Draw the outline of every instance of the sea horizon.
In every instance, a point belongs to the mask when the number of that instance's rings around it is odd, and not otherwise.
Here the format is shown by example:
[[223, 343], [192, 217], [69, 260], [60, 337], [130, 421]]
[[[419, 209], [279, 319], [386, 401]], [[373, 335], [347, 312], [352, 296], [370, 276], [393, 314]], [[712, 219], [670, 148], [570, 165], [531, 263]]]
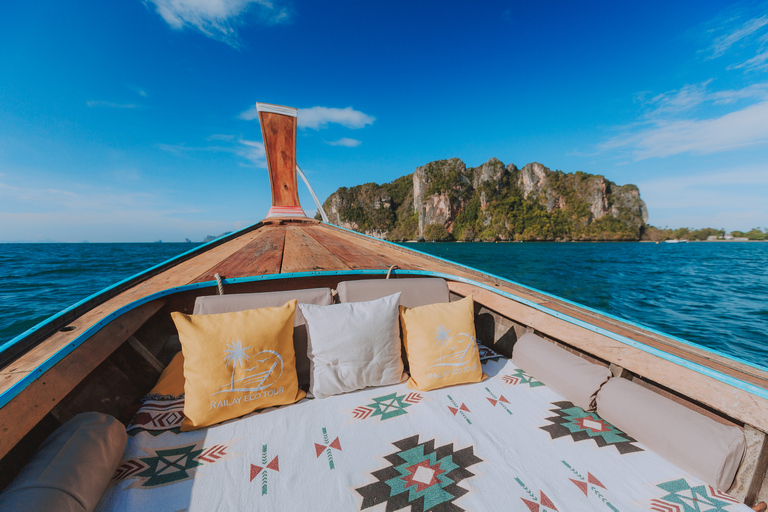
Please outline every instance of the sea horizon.
[[[768, 245], [728, 242], [715, 244], [678, 244], [622, 242], [523, 243], [451, 242], [418, 242], [402, 244], [412, 249], [457, 262], [686, 340], [768, 369], [764, 331], [768, 310], [760, 298], [768, 294]], [[6, 277], [0, 284], [0, 343], [4, 343], [67, 307], [121, 280], [135, 275], [154, 265], [164, 262], [201, 244], [180, 242], [102, 242], [96, 243], [3, 244], [0, 248], [0, 270]]]

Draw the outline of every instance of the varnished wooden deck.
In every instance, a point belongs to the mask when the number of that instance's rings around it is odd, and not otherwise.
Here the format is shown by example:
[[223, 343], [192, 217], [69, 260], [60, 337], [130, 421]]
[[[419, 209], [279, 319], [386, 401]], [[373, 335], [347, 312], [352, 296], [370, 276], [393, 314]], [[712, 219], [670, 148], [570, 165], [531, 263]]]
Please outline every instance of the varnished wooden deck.
[[[754, 385], [768, 389], [768, 373], [645, 330], [578, 307], [550, 296], [508, 283], [469, 269], [410, 251], [402, 247], [352, 233], [335, 227], [307, 220], [301, 221], [269, 222], [147, 279], [96, 306], [70, 323], [75, 330], [56, 333], [0, 371], [0, 393], [28, 376], [45, 360], [108, 315], [133, 302], [170, 288], [213, 280], [216, 273], [226, 279], [269, 274], [322, 271], [398, 268], [439, 272], [484, 283], [537, 304]], [[656, 382], [740, 421], [768, 431], [768, 401], [719, 381], [587, 329], [555, 318], [548, 314], [471, 284], [451, 282], [451, 290], [461, 295], [473, 294], [477, 303], [599, 358]], [[18, 433], [27, 431], [142, 324], [163, 306], [160, 299], [141, 306], [103, 328], [67, 357], [32, 383], [0, 411], [0, 458], [18, 441]]]

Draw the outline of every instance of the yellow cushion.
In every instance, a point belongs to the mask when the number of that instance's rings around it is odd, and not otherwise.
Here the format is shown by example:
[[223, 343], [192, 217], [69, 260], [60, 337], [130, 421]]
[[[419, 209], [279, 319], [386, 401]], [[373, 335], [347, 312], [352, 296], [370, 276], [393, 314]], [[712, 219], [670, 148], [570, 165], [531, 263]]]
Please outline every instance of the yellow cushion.
[[295, 365], [295, 357], [292, 337], [296, 300], [291, 300], [282, 306], [211, 315], [190, 315], [174, 312], [172, 317], [179, 333], [184, 360], [185, 394], [184, 413], [186, 417], [181, 426], [181, 431], [193, 430], [238, 417], [262, 408], [293, 403], [304, 397], [306, 393], [299, 389]]
[[410, 368], [411, 377], [407, 383], [408, 387], [425, 391], [462, 383], [479, 382], [484, 379], [475, 337], [473, 297], [469, 296], [456, 302], [434, 304], [413, 308], [399, 308], [404, 342]]
[[154, 387], [149, 394], [153, 394], [177, 397], [184, 393], [184, 375], [183, 370], [184, 360], [182, 352], [180, 350], [163, 371]]

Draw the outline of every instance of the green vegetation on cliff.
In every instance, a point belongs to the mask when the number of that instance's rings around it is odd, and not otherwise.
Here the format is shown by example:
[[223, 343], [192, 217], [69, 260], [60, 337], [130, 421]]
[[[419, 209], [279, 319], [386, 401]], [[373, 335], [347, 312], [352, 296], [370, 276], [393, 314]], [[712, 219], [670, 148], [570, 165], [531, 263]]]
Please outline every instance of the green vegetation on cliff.
[[349, 188], [341, 187], [325, 201], [324, 207], [332, 222], [359, 231], [396, 241], [420, 239], [433, 240], [639, 240], [647, 218], [647, 212], [635, 185], [618, 186], [601, 176], [578, 172], [573, 174], [550, 170], [539, 164], [529, 164], [520, 169], [493, 159], [477, 168], [467, 168], [461, 160], [455, 158], [432, 162], [416, 169], [414, 173], [381, 185], [370, 183]]

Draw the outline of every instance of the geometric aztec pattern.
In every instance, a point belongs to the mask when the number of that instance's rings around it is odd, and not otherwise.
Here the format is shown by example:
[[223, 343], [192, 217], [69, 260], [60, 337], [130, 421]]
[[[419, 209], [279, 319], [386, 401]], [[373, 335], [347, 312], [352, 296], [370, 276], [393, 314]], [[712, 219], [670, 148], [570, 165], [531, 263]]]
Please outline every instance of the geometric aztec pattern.
[[118, 467], [110, 482], [110, 486], [130, 478], [137, 479], [128, 488], [153, 488], [173, 484], [193, 478], [197, 468], [223, 461], [234, 456], [230, 451], [230, 447], [220, 444], [214, 445], [208, 448], [202, 448], [202, 443], [183, 446], [153, 450], [145, 450], [149, 456], [145, 457], [135, 457], [122, 462]]
[[513, 385], [526, 384], [530, 386], [531, 388], [545, 385], [543, 383], [535, 379], [526, 373], [521, 369], [518, 368], [513, 370], [512, 374], [504, 375], [501, 380], [507, 384]]
[[422, 395], [416, 392], [411, 392], [407, 394], [398, 395], [394, 393], [372, 399], [374, 403], [358, 407], [351, 412], [356, 419], [364, 419], [377, 416], [382, 421], [405, 414], [407, 414], [406, 408], [416, 404], [422, 400]]
[[590, 488], [593, 492], [602, 502], [605, 505], [614, 512], [619, 512], [617, 508], [606, 499], [597, 488], [602, 488], [603, 490], [607, 490], [606, 488], [595, 476], [588, 472], [586, 478], [574, 468], [564, 460], [560, 461], [578, 478], [576, 479], [570, 478], [569, 480], [579, 488], [583, 492], [586, 497], [589, 497], [589, 492]]
[[471, 425], [473, 423], [469, 419], [465, 413], [466, 411], [467, 413], [472, 412], [468, 408], [464, 403], [458, 404], [450, 395], [446, 395], [452, 405], [447, 406], [451, 413], [455, 416], [460, 415], [465, 419], [467, 423]]
[[656, 486], [668, 493], [659, 499], [652, 499], [650, 509], [657, 512], [683, 512], [726, 511], [730, 505], [738, 503], [738, 501], [727, 494], [717, 490], [708, 485], [691, 486], [685, 479], [679, 479], [660, 484]]
[[250, 483], [261, 473], [262, 495], [266, 495], [268, 490], [268, 482], [267, 471], [268, 469], [279, 473], [279, 462], [277, 454], [268, 464], [267, 462], [268, 458], [267, 453], [267, 446], [266, 444], [262, 446], [262, 457], [261, 462], [262, 466], [250, 464]]
[[515, 480], [523, 489], [527, 494], [530, 499], [521, 498], [521, 499], [531, 512], [558, 512], [558, 510], [549, 497], [541, 489], [539, 492], [539, 498], [518, 478], [516, 476]]
[[465, 510], [452, 503], [469, 491], [458, 485], [463, 480], [475, 475], [466, 468], [483, 461], [473, 453], [473, 446], [454, 451], [453, 443], [435, 448], [435, 439], [419, 443], [419, 434], [392, 443], [399, 451], [383, 457], [391, 465], [370, 474], [378, 481], [374, 483], [355, 489], [363, 498], [361, 510], [385, 503], [385, 512], [391, 512], [409, 507], [412, 512], [424, 512], [433, 510], [448, 511], [460, 511]]
[[316, 451], [316, 458], [319, 458], [322, 453], [325, 452], [327, 456], [329, 467], [331, 470], [335, 469], [335, 466], [331, 449], [342, 451], [342, 449], [339, 438], [338, 436], [331, 442], [329, 442], [329, 438], [326, 427], [322, 427], [322, 431], [324, 444], [313, 443]]
[[557, 415], [553, 417], [545, 418], [551, 425], [543, 426], [538, 428], [549, 433], [552, 439], [569, 436], [576, 442], [591, 439], [601, 448], [607, 446], [614, 446], [621, 455], [629, 453], [643, 451], [643, 449], [633, 444], [636, 440], [598, 416], [587, 412], [568, 401], [562, 401], [551, 404], [558, 408], [550, 410]]
[[183, 411], [185, 400], [183, 398], [174, 400], [145, 400], [141, 408], [136, 414], [127, 428], [127, 432], [132, 436], [142, 431], [146, 431], [152, 435], [156, 436], [168, 430], [174, 430], [175, 433], [179, 433], [179, 428], [182, 422], [185, 417]]
[[486, 397], [489, 402], [490, 402], [492, 406], [496, 407], [497, 404], [510, 415], [513, 414], [509, 408], [504, 404], [511, 404], [503, 395], [496, 396], [490, 389], [486, 387], [485, 389], [487, 393], [491, 396], [490, 398]]

